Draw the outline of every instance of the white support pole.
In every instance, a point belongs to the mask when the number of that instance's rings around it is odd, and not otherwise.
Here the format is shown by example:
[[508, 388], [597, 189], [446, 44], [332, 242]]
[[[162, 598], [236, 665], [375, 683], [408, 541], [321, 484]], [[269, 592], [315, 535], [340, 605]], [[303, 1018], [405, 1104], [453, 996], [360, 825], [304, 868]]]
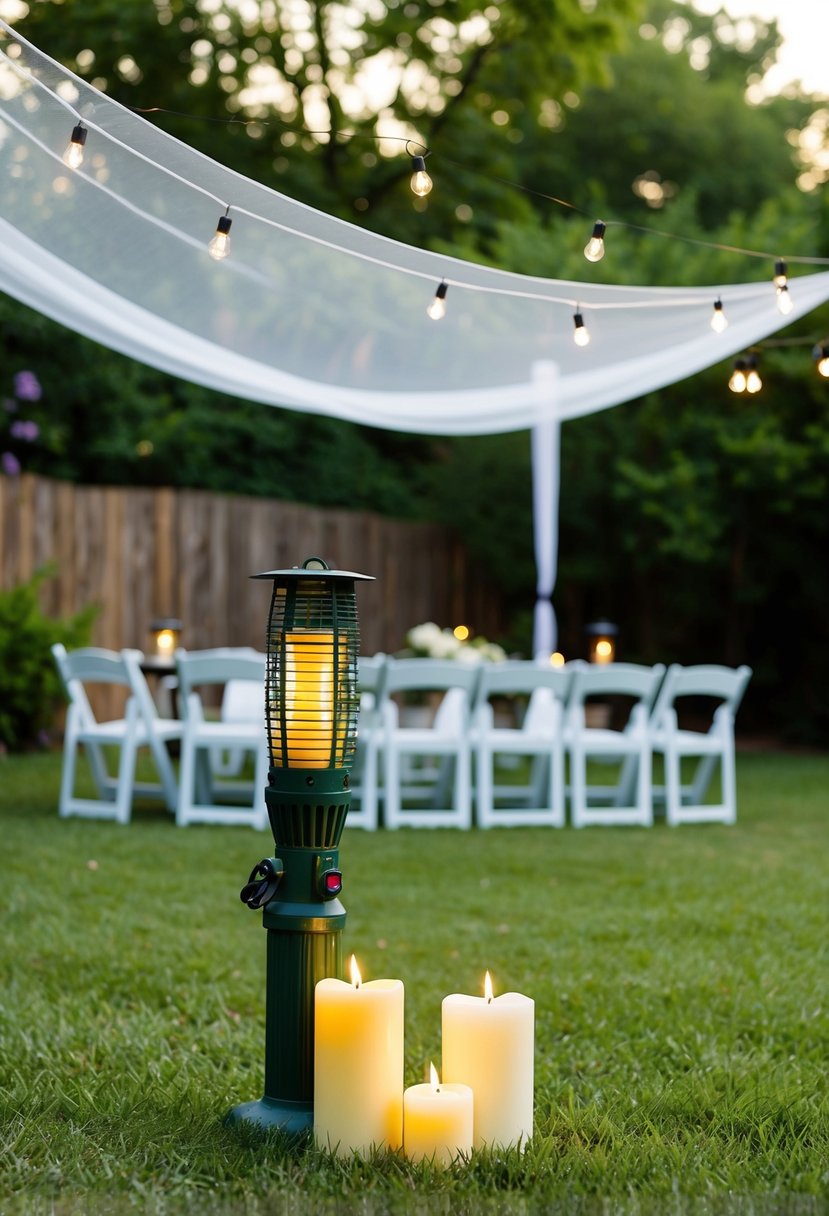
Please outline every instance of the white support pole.
[[533, 381], [540, 386], [545, 404], [539, 421], [532, 430], [533, 522], [536, 569], [536, 599], [534, 619], [533, 653], [536, 658], [548, 658], [557, 649], [557, 626], [552, 600], [557, 575], [560, 463], [560, 421], [556, 401], [557, 365], [549, 360], [533, 363]]

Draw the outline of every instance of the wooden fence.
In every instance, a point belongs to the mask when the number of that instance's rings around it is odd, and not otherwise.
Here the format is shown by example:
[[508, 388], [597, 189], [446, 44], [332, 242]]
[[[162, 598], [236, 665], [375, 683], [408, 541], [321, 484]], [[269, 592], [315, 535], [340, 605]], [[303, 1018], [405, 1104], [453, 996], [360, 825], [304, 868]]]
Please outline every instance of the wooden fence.
[[489, 637], [497, 636], [503, 626], [499, 599], [467, 560], [462, 544], [448, 529], [433, 525], [389, 520], [369, 512], [321, 509], [285, 502], [188, 490], [80, 486], [25, 474], [17, 478], [0, 477], [0, 588], [7, 589], [26, 579], [45, 563], [53, 563], [57, 573], [43, 588], [43, 608], [52, 615], [66, 616], [93, 602], [99, 608], [92, 642], [108, 648], [148, 648], [148, 623], [156, 616], [174, 616], [183, 620], [182, 644], [191, 649], [224, 645], [251, 645], [263, 650], [271, 584], [249, 580], [251, 573], [297, 565], [307, 556], [321, 555], [333, 566], [375, 575], [377, 582], [358, 586], [362, 653], [400, 650], [408, 627], [429, 619], [446, 626], [463, 622]]

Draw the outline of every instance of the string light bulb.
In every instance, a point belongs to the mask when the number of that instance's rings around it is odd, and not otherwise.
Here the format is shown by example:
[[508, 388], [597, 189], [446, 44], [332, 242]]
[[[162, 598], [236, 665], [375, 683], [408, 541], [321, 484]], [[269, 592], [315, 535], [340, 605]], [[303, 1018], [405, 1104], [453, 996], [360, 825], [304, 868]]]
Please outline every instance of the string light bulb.
[[829, 345], [821, 343], [816, 345], [813, 350], [813, 357], [816, 363], [818, 373], [825, 378], [829, 378]]
[[88, 130], [79, 122], [73, 129], [69, 142], [62, 156], [63, 161], [70, 169], [76, 169], [80, 167], [83, 161], [84, 151]]
[[787, 265], [785, 261], [778, 258], [775, 262], [775, 268], [773, 282], [776, 288], [781, 289], [787, 287], [788, 280], [787, 271]]
[[786, 315], [790, 314], [793, 308], [793, 302], [787, 285], [777, 286], [777, 306], [778, 310], [782, 315]]
[[722, 300], [719, 297], [714, 303], [710, 324], [711, 329], [717, 333], [722, 333], [728, 327], [728, 321], [723, 308]]
[[574, 341], [577, 346], [584, 347], [588, 345], [590, 341], [590, 334], [584, 322], [583, 315], [579, 310], [574, 315]]
[[728, 382], [728, 386], [731, 391], [735, 393], [742, 393], [746, 391], [746, 373], [747, 363], [745, 359], [739, 358], [735, 362], [731, 376]]
[[591, 262], [599, 262], [603, 257], [605, 252], [604, 237], [606, 229], [606, 224], [600, 221], [595, 221], [591, 236], [584, 250], [584, 255], [587, 260]]
[[445, 302], [448, 286], [446, 282], [442, 281], [437, 288], [433, 299], [426, 310], [429, 317], [436, 321], [441, 320], [446, 314], [446, 304]]
[[757, 368], [757, 360], [756, 356], [750, 356], [747, 361], [746, 382], [746, 391], [750, 394], [754, 394], [758, 392], [762, 389], [762, 381]]
[[411, 189], [416, 196], [421, 198], [427, 196], [431, 191], [433, 187], [433, 182], [426, 169], [425, 160], [424, 156], [420, 155], [415, 155], [411, 157], [412, 174], [411, 181]]
[[215, 234], [207, 246], [209, 254], [213, 260], [219, 261], [225, 258], [230, 252], [230, 232], [232, 221], [229, 217], [229, 205], [225, 214], [219, 217]]

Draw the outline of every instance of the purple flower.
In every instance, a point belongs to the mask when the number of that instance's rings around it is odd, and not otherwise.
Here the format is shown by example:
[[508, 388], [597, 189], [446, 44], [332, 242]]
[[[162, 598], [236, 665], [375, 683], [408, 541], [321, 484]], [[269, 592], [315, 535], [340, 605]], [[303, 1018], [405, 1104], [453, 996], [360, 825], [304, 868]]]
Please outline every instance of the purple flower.
[[15, 420], [10, 427], [10, 433], [12, 437], [28, 441], [32, 441], [36, 440], [39, 434], [39, 428], [36, 422], [29, 420]]
[[20, 401], [39, 401], [42, 395], [42, 389], [36, 376], [32, 371], [24, 370], [16, 374], [14, 378], [14, 392]]
[[9, 452], [3, 452], [0, 456], [0, 465], [3, 471], [6, 475], [11, 477], [16, 476], [21, 472], [21, 465], [15, 456]]

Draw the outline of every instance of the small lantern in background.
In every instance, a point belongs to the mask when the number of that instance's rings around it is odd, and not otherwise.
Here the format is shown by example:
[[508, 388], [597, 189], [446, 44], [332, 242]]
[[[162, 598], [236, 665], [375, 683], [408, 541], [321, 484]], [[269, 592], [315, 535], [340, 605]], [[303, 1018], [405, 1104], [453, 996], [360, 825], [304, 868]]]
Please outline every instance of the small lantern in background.
[[267, 931], [267, 958], [264, 1097], [233, 1108], [227, 1121], [297, 1133], [313, 1125], [314, 1063], [314, 1002], [316, 982], [324, 978], [339, 978], [342, 968], [342, 934], [347, 914], [338, 897], [342, 887], [338, 848], [350, 802], [350, 773], [356, 745], [358, 707], [357, 672], [359, 645], [355, 584], [372, 576], [331, 569], [319, 558], [308, 558], [302, 567], [269, 571], [252, 577], [273, 580], [267, 637], [266, 722], [270, 758], [269, 783], [265, 796], [277, 856], [263, 859], [253, 869], [240, 897], [252, 909], [263, 909], [263, 923]]
[[152, 658], [172, 662], [175, 652], [179, 645], [182, 627], [181, 620], [174, 618], [157, 618], [150, 623], [150, 631], [152, 638]]
[[588, 659], [591, 663], [604, 664], [612, 663], [615, 659], [616, 645], [615, 639], [618, 633], [618, 626], [606, 620], [601, 620], [590, 624], [585, 627], [585, 632], [588, 637]]

